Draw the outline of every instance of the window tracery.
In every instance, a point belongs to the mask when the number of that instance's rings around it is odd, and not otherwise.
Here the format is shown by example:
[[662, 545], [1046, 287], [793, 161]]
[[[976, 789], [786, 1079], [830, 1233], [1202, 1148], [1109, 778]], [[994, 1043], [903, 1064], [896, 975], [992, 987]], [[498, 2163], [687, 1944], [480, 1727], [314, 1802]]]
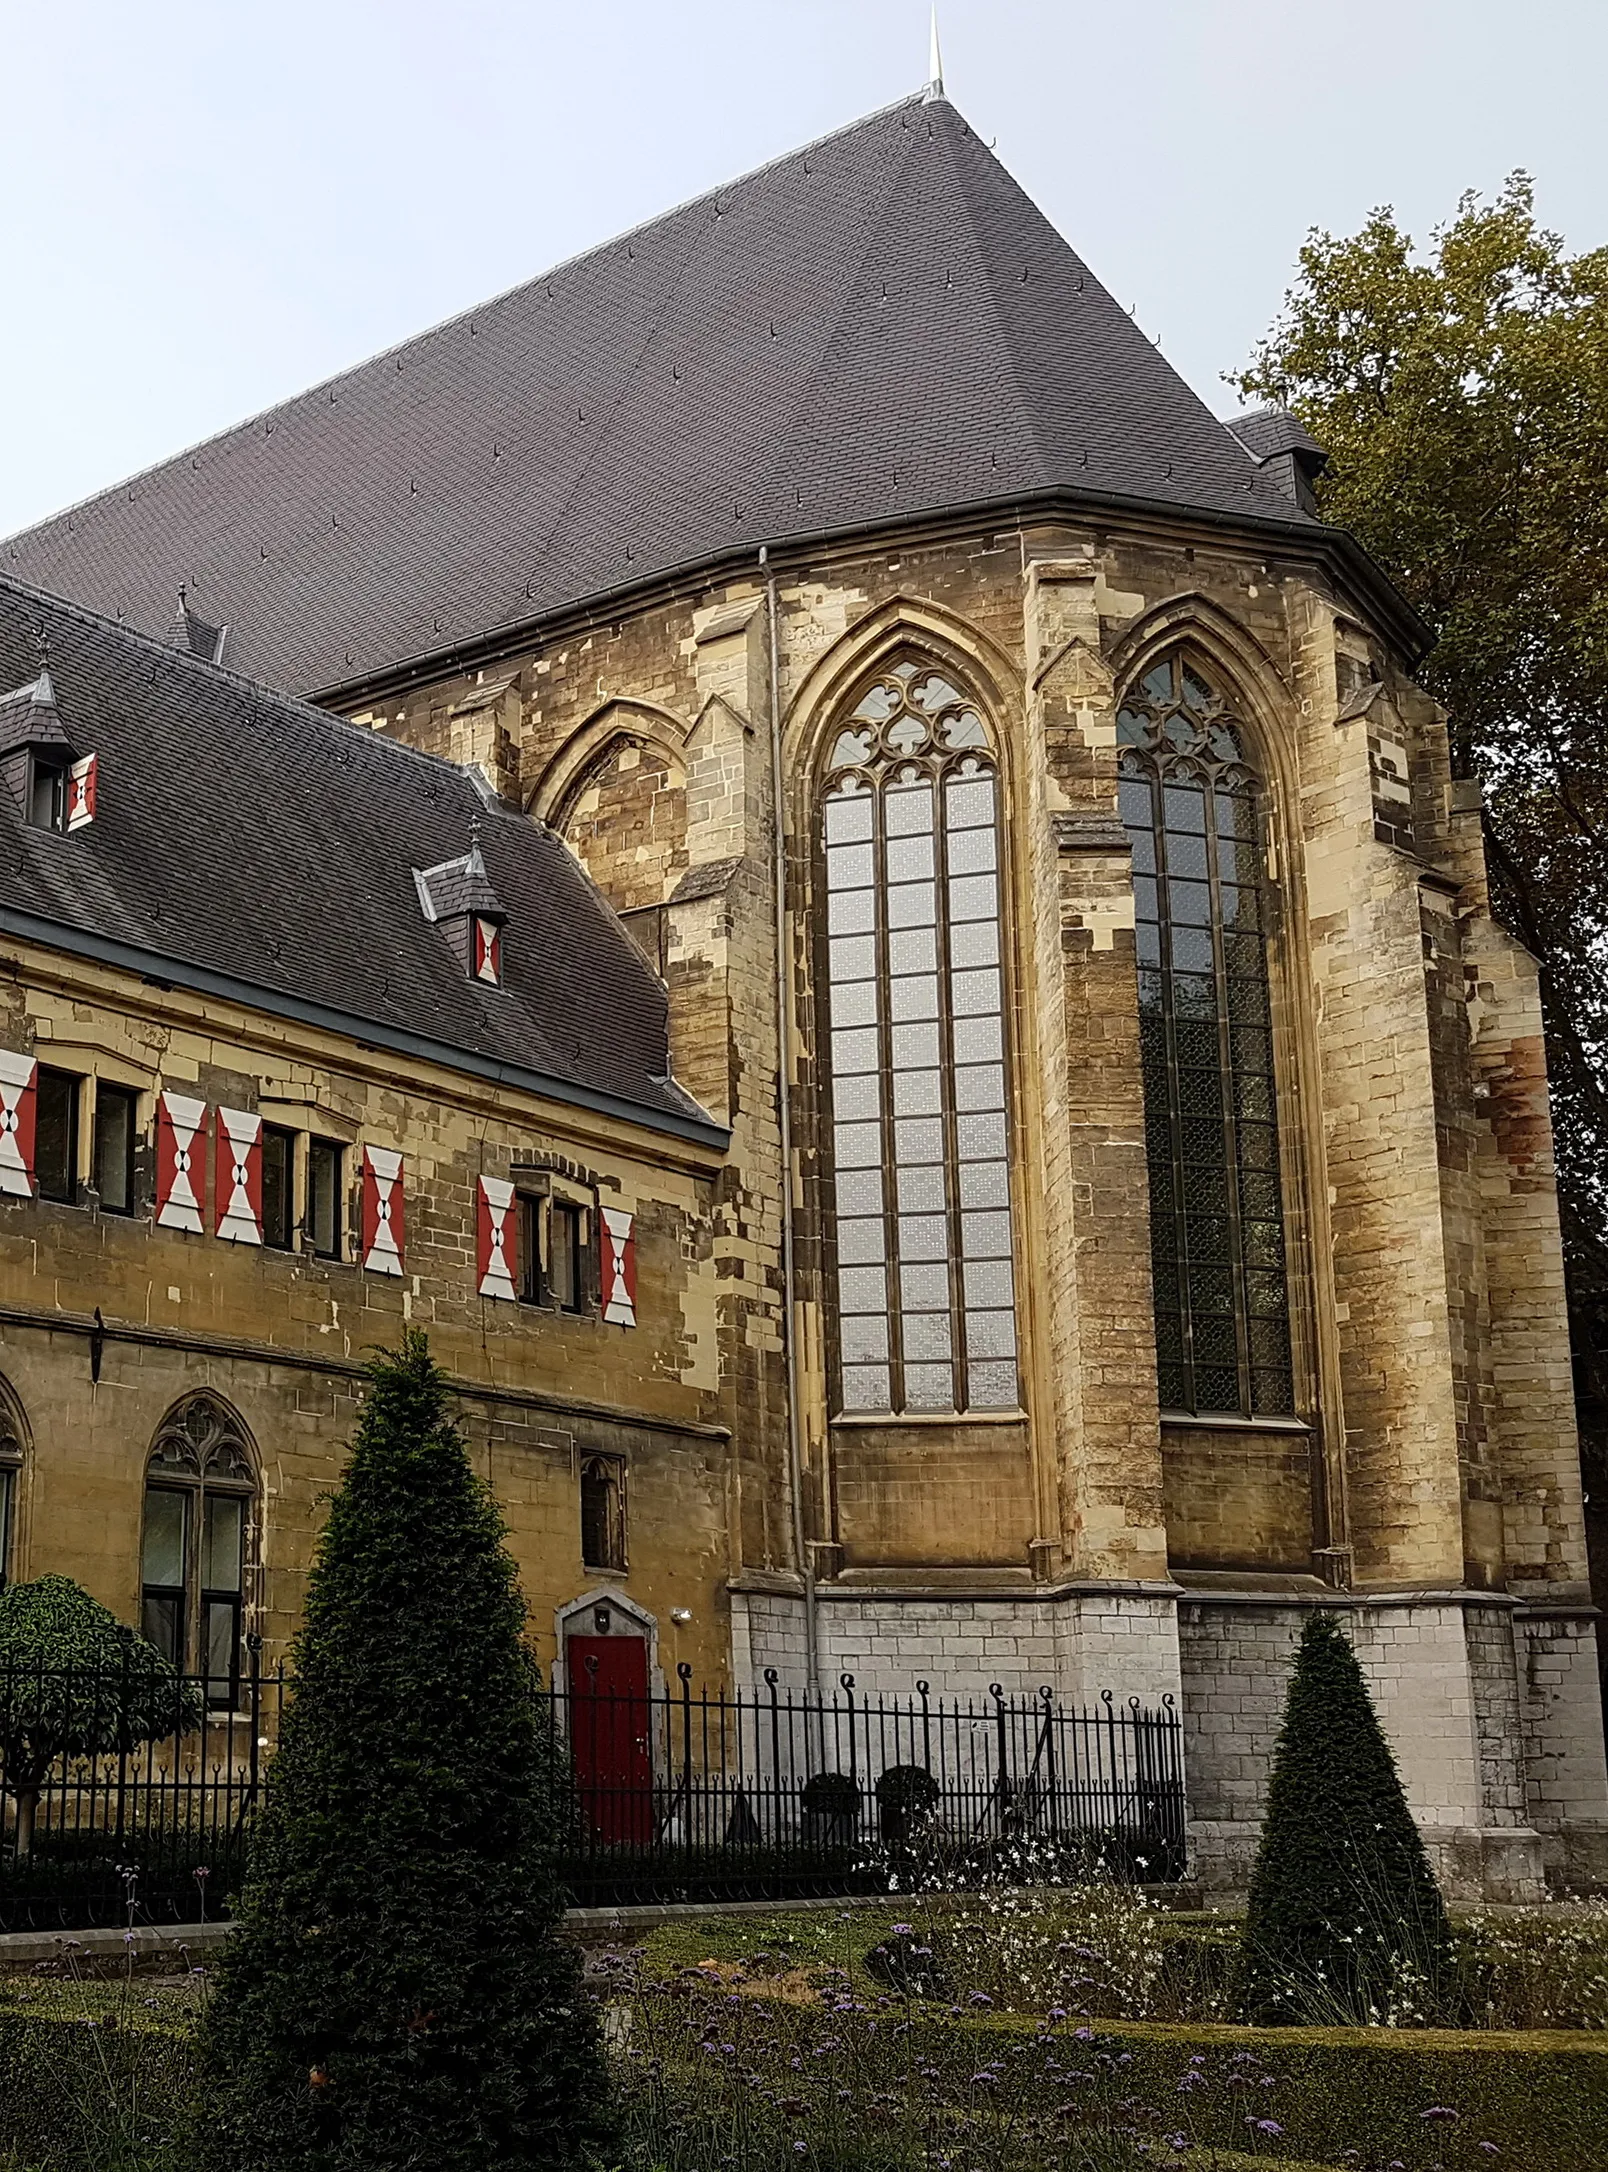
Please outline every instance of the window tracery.
[[1196, 664], [1176, 652], [1156, 664], [1126, 697], [1118, 721], [1121, 811], [1133, 850], [1139, 1001], [1161, 1407], [1191, 1413], [1289, 1414], [1294, 1408], [1269, 980], [1270, 896], [1259, 779], [1246, 757], [1242, 727]]
[[828, 743], [822, 822], [825, 987], [833, 1176], [839, 1398], [845, 1413], [884, 1413], [1014, 1409], [1018, 1404], [1002, 978], [998, 779], [987, 730], [977, 707], [943, 674], [906, 660], [876, 680]]
[[238, 1684], [253, 1507], [257, 1488], [255, 1461], [238, 1417], [218, 1398], [204, 1391], [187, 1398], [169, 1414], [154, 1439], [147, 1465], [142, 1563], [142, 1625], [145, 1635], [178, 1668], [196, 1667], [206, 1675], [209, 1702], [232, 1704]]

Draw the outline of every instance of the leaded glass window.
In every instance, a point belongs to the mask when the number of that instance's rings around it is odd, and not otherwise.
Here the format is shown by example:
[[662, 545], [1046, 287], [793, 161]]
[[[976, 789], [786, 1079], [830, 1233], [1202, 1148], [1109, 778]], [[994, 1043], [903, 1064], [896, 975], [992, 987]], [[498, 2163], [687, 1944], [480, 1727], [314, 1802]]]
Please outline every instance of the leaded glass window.
[[869, 689], [829, 744], [823, 813], [824, 967], [833, 1177], [839, 1396], [845, 1412], [882, 1413], [1015, 1409], [1019, 1402], [1007, 1134], [997, 776], [982, 716], [950, 681], [914, 663], [901, 663]]
[[1141, 1039], [1161, 1407], [1191, 1413], [1289, 1414], [1293, 1396], [1267, 949], [1270, 921], [1260, 784], [1245, 755], [1242, 732], [1220, 697], [1191, 663], [1177, 653], [1155, 666], [1127, 698], [1119, 716], [1121, 809], [1133, 852]]

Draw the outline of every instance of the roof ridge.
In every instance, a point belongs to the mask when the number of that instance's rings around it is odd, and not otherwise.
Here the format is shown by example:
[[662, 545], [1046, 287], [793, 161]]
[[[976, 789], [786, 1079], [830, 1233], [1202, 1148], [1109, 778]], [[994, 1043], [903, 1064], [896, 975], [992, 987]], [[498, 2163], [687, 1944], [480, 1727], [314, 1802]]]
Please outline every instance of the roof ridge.
[[230, 424], [174, 451], [11, 532], [2, 540], [13, 541], [56, 525], [179, 463], [244, 434], [249, 429], [386, 360], [410, 350], [593, 258], [784, 166], [907, 107], [921, 106], [924, 93], [917, 91], [893, 101], [689, 197], [565, 257], [397, 341], [393, 341]]

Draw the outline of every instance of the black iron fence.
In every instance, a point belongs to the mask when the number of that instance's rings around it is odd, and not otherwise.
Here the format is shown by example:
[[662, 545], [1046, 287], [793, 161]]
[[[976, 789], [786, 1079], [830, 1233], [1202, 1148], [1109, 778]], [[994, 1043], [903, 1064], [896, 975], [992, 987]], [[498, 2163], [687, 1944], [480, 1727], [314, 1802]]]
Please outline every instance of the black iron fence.
[[[909, 1696], [861, 1694], [848, 1674], [827, 1697], [782, 1687], [772, 1671], [756, 1692], [698, 1692], [684, 1666], [668, 1687], [605, 1686], [585, 1669], [541, 1699], [569, 1806], [564, 1878], [577, 1905], [838, 1894], [970, 1882], [981, 1875], [1047, 1879], [1093, 1869], [1158, 1882], [1184, 1874], [1185, 1818], [1180, 1723], [1169, 1699], [1151, 1708], [1105, 1696], [1088, 1708], [1065, 1705], [1047, 1688], [1034, 1697], [935, 1698], [920, 1681]], [[225, 1709], [212, 1682], [183, 1680], [162, 1698], [130, 1701], [126, 1676], [80, 1670], [0, 1669], [0, 1930], [188, 1922], [228, 1912], [290, 1684], [252, 1655]]]

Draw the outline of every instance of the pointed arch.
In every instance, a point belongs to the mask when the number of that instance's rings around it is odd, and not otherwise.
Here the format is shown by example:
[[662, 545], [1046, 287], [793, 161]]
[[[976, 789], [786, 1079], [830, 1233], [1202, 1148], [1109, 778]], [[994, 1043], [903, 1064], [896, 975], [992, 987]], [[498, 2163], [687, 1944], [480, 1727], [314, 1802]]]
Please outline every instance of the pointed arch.
[[0, 1373], [0, 1588], [14, 1576], [23, 1475], [31, 1446], [31, 1436], [21, 1399], [4, 1375]]
[[211, 1388], [198, 1388], [175, 1400], [156, 1427], [146, 1458], [142, 1544], [141, 1623], [144, 1633], [177, 1667], [203, 1674], [210, 1703], [230, 1707], [237, 1699], [246, 1616], [261, 1565], [260, 1457], [248, 1427], [233, 1405]]
[[549, 761], [525, 802], [525, 812], [551, 828], [562, 829], [566, 811], [588, 772], [616, 740], [645, 746], [679, 768], [684, 768], [686, 746], [692, 728], [673, 712], [658, 705], [627, 697], [614, 697], [595, 709]]
[[1295, 767], [1288, 725], [1297, 705], [1295, 692], [1269, 653], [1248, 629], [1210, 595], [1191, 590], [1161, 601], [1128, 625], [1108, 657], [1118, 704], [1163, 655], [1180, 646], [1195, 651], [1251, 736], [1250, 757], [1267, 785], [1284, 805], [1295, 785]]

